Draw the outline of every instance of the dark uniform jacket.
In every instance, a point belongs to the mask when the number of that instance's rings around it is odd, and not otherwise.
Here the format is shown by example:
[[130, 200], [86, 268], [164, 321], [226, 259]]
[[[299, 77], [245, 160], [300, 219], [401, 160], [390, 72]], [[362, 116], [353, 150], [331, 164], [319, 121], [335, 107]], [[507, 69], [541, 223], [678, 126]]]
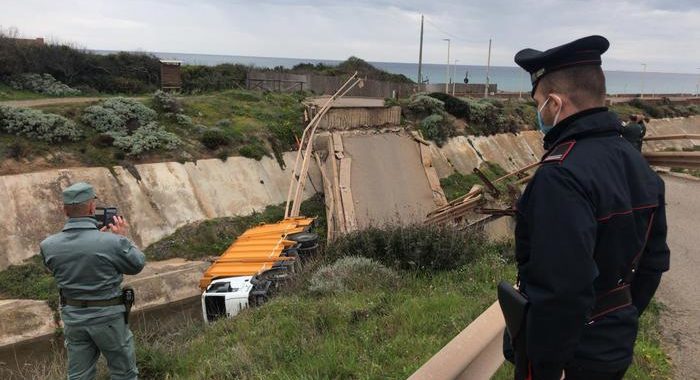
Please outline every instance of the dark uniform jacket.
[[[666, 220], [664, 202], [664, 183], [635, 148], [621, 137], [621, 121], [604, 107], [583, 111], [560, 122], [545, 136], [545, 148], [548, 152], [517, 204], [516, 253], [521, 290], [530, 300], [526, 327], [528, 356], [536, 379], [559, 379], [563, 368], [575, 366], [593, 370], [612, 371], [626, 368], [631, 362], [638, 325], [638, 318], [650, 301], [659, 283], [661, 273], [669, 269], [669, 250], [666, 243]], [[597, 298], [623, 285], [631, 281], [632, 302], [609, 310], [603, 315], [591, 315]], [[629, 276], [636, 260], [638, 267], [634, 276]]]

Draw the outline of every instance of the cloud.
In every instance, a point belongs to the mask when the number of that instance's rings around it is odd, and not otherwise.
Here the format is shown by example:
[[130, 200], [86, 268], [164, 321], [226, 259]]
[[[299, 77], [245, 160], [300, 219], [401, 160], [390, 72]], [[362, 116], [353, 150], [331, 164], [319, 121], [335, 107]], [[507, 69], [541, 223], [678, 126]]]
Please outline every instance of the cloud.
[[603, 57], [606, 69], [639, 70], [642, 62], [647, 63], [649, 71], [696, 72], [700, 62], [700, 3], [696, 0], [678, 0], [671, 2], [660, 0], [502, 0], [477, 1], [359, 0], [353, 2], [334, 0], [261, 0], [257, 1], [225, 0], [124, 0], [118, 1], [96, 0], [25, 0], [21, 2], [1, 0], [0, 26], [15, 26], [27, 36], [49, 36], [95, 49], [164, 51], [173, 52], [334, 59], [342, 59], [355, 55], [371, 61], [413, 62], [417, 61], [420, 14], [425, 14], [424, 62], [441, 63], [446, 60], [446, 37], [451, 39], [451, 57], [465, 64], [486, 64], [489, 37], [493, 40], [492, 64], [512, 66], [514, 53], [525, 47], [545, 49], [591, 34], [602, 34], [611, 40], [611, 50]]

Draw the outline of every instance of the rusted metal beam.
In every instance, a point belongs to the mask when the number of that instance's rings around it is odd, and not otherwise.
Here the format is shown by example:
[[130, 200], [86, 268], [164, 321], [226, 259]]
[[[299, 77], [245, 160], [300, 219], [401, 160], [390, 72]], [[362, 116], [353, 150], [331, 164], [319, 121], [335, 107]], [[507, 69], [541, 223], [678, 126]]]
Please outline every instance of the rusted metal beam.
[[477, 175], [485, 185], [490, 193], [495, 197], [499, 197], [500, 196], [500, 192], [496, 187], [488, 178], [482, 171], [475, 167], [472, 172]]

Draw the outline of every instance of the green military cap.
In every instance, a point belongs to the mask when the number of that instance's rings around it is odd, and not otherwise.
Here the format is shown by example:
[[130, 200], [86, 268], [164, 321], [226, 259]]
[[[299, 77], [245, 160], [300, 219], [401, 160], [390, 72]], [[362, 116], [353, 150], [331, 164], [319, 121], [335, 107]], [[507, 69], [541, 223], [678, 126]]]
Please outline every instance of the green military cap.
[[91, 185], [85, 182], [79, 182], [74, 184], [63, 190], [63, 198], [64, 204], [70, 205], [71, 204], [77, 204], [85, 202], [96, 197], [94, 189]]

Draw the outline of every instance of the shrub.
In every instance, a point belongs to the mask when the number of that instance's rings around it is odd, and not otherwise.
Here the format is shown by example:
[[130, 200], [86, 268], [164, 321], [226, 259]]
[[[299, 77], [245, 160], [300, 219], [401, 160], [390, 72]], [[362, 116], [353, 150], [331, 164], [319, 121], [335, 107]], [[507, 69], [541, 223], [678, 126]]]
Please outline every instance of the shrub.
[[250, 158], [260, 161], [264, 156], [268, 156], [269, 154], [264, 146], [258, 141], [251, 143], [247, 145], [242, 146], [239, 150], [239, 154], [244, 157]]
[[635, 97], [629, 104], [643, 111], [650, 116], [654, 118], [661, 118], [666, 116], [662, 109], [658, 107], [643, 101]]
[[247, 75], [248, 67], [238, 64], [222, 64], [215, 66], [195, 66], [187, 65], [182, 67], [182, 87], [183, 91], [191, 93], [193, 92], [212, 91], [244, 87]]
[[176, 114], [175, 117], [177, 124], [178, 124], [185, 127], [192, 127], [194, 124], [192, 119], [190, 116], [183, 114]]
[[231, 139], [220, 130], [218, 129], [209, 129], [204, 132], [200, 138], [200, 142], [206, 147], [211, 150], [215, 150], [221, 146], [226, 146], [231, 143]]
[[476, 134], [487, 135], [510, 132], [514, 133], [520, 130], [518, 123], [512, 116], [505, 116], [503, 110], [504, 104], [498, 100], [493, 101], [486, 99], [469, 102], [470, 113], [468, 121], [471, 127]]
[[178, 99], [172, 94], [157, 89], [153, 96], [153, 104], [156, 109], [162, 112], [168, 112], [178, 114], [182, 111], [182, 105]]
[[438, 146], [442, 146], [446, 142], [448, 138], [454, 135], [455, 131], [453, 124], [449, 122], [443, 114], [433, 114], [422, 120], [420, 124], [420, 128], [425, 138], [435, 141]]
[[15, 141], [8, 145], [4, 153], [5, 157], [13, 159], [18, 160], [29, 155], [29, 147], [25, 144], [19, 140], [15, 140]]
[[121, 97], [114, 97], [106, 100], [100, 104], [88, 107], [84, 110], [81, 120], [94, 129], [100, 132], [126, 132], [128, 123], [135, 120], [139, 126], [145, 125], [152, 121], [157, 117], [157, 113], [152, 109], [147, 107], [139, 101]]
[[335, 259], [348, 256], [361, 256], [376, 260], [391, 268], [408, 269], [448, 270], [458, 268], [474, 260], [482, 250], [481, 246], [485, 244], [483, 237], [474, 231], [460, 230], [443, 226], [425, 225], [416, 225], [402, 226], [392, 225], [379, 228], [373, 227], [343, 235], [327, 246], [325, 254], [328, 259]]
[[408, 105], [407, 104], [407, 108], [413, 112], [419, 115], [430, 115], [438, 113], [445, 113], [444, 102], [438, 99], [429, 96], [425, 94], [417, 94], [412, 96]]
[[74, 122], [58, 115], [44, 113], [34, 109], [10, 107], [0, 105], [0, 131], [16, 135], [20, 135], [48, 142], [71, 141], [78, 141], [82, 136], [82, 131], [78, 128]]
[[431, 97], [437, 99], [443, 102], [445, 110], [450, 114], [457, 118], [468, 119], [470, 114], [469, 102], [468, 103], [446, 93], [435, 92], [428, 95]]
[[399, 278], [397, 273], [374, 260], [364, 257], [350, 256], [339, 259], [335, 263], [322, 267], [312, 275], [309, 284], [309, 290], [314, 293], [323, 294], [339, 293], [349, 291], [353, 291], [357, 292], [369, 289], [374, 290], [391, 288], [396, 286]]
[[82, 92], [80, 90], [74, 89], [65, 84], [58, 81], [51, 75], [46, 73], [42, 74], [32, 73], [24, 73], [13, 76], [8, 82], [12, 88], [19, 90], [26, 90], [52, 96], [71, 96], [78, 95]]
[[110, 135], [105, 133], [102, 133], [95, 136], [92, 141], [92, 145], [97, 146], [95, 147], [105, 148], [113, 146], [115, 140], [113, 136]]
[[216, 124], [217, 127], [225, 128], [231, 126], [231, 120], [227, 119], [224, 119], [217, 121]]
[[114, 145], [124, 151], [129, 155], [134, 156], [139, 155], [147, 151], [158, 149], [172, 150], [177, 148], [181, 143], [180, 138], [176, 135], [163, 129], [157, 122], [151, 122], [138, 128], [131, 134], [127, 134], [123, 132], [106, 132], [114, 138]]

